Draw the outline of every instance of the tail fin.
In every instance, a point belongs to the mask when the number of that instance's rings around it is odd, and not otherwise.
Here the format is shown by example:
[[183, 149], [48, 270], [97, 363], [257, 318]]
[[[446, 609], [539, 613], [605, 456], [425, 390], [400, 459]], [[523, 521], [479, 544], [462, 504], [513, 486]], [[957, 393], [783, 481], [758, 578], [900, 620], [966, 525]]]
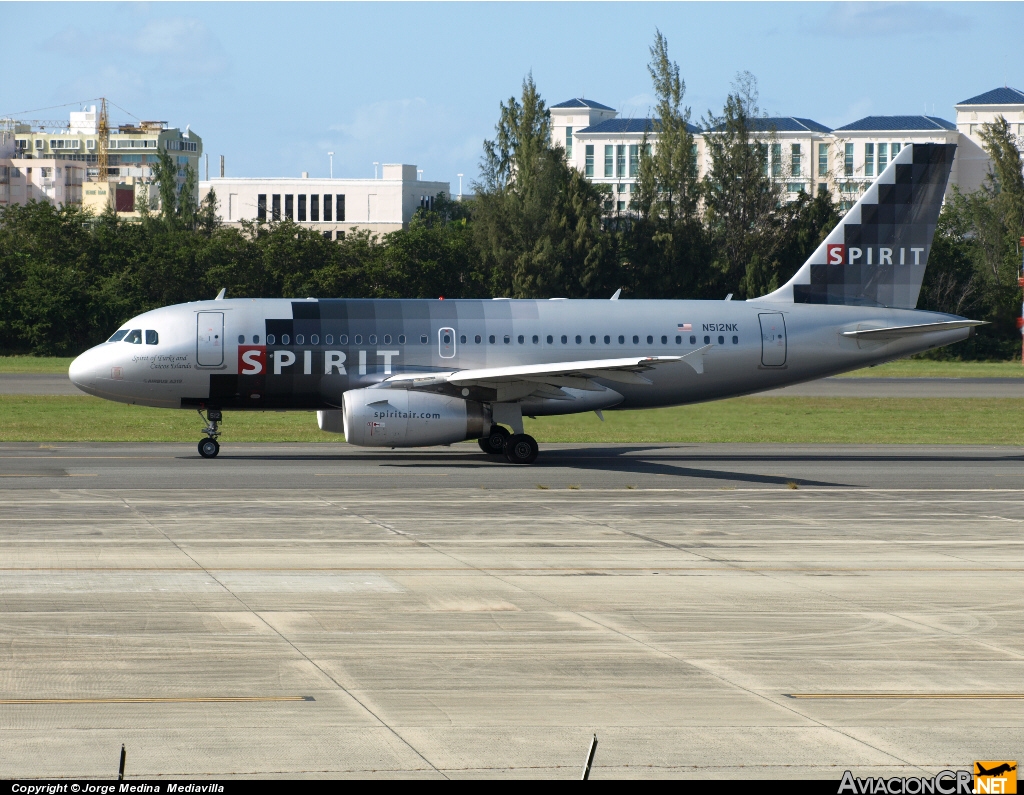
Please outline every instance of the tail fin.
[[756, 300], [795, 303], [862, 305], [908, 308], [916, 307], [946, 186], [956, 149], [956, 144], [907, 144], [788, 283], [772, 293]]

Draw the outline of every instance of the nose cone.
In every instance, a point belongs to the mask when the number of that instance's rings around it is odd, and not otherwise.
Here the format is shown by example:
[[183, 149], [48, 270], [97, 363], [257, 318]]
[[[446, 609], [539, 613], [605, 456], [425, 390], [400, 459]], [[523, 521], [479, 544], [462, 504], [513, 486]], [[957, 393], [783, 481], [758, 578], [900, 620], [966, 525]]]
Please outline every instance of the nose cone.
[[89, 394], [94, 394], [99, 376], [98, 368], [99, 363], [95, 348], [87, 351], [76, 358], [69, 367], [68, 375], [71, 382], [79, 389]]

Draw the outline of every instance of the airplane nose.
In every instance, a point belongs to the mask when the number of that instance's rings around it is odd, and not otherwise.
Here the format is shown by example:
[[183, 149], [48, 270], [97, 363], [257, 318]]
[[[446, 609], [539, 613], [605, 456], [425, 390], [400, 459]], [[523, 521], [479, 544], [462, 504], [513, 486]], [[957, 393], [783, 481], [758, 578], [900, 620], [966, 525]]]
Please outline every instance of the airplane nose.
[[68, 372], [69, 380], [78, 388], [85, 392], [90, 393], [94, 387], [97, 379], [96, 358], [92, 349], [78, 356], [71, 364]]

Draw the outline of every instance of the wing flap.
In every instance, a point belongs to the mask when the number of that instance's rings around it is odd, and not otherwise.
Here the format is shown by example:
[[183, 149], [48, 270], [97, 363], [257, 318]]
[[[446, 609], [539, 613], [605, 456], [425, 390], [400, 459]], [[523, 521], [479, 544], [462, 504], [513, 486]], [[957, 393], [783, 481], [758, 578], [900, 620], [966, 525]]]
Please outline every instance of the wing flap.
[[499, 380], [526, 380], [552, 383], [555, 377], [605, 378], [607, 374], [613, 373], [627, 375], [646, 371], [658, 365], [681, 361], [683, 357], [677, 356], [660, 356], [658, 357], [642, 357], [539, 364], [457, 371], [447, 376], [447, 382], [457, 385], [473, 383], [480, 384], [484, 382]]
[[445, 372], [397, 374], [380, 383], [378, 388], [427, 389], [444, 385], [459, 387], [485, 387], [498, 390], [498, 402], [521, 399], [527, 396], [546, 397], [554, 399], [571, 399], [562, 389], [596, 392], [605, 391], [594, 379], [633, 385], [649, 385], [653, 382], [642, 374], [654, 368], [684, 362], [692, 367], [698, 373], [703, 373], [703, 355], [713, 345], [708, 345], [678, 356], [653, 356], [564, 362], [475, 369]]

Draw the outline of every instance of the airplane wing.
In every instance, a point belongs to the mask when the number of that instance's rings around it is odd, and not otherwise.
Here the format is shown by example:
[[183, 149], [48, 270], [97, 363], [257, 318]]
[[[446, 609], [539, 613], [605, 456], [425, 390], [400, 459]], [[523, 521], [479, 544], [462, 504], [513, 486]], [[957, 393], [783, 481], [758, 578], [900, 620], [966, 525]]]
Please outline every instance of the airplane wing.
[[863, 329], [841, 332], [846, 337], [885, 340], [886, 339], [895, 339], [924, 333], [953, 330], [984, 325], [985, 321], [968, 320], [944, 321], [943, 322], [891, 327], [872, 329]]
[[672, 366], [681, 362], [687, 363], [698, 373], [703, 373], [703, 355], [713, 345], [707, 345], [679, 356], [656, 356], [574, 361], [429, 373], [409, 373], [393, 376], [381, 383], [382, 387], [431, 390], [444, 385], [464, 388], [483, 387], [497, 390], [499, 401], [529, 396], [571, 399], [562, 391], [562, 387], [585, 391], [598, 391], [603, 388], [593, 383], [592, 378], [627, 384], [646, 385], [652, 382], [642, 374], [657, 367]]

